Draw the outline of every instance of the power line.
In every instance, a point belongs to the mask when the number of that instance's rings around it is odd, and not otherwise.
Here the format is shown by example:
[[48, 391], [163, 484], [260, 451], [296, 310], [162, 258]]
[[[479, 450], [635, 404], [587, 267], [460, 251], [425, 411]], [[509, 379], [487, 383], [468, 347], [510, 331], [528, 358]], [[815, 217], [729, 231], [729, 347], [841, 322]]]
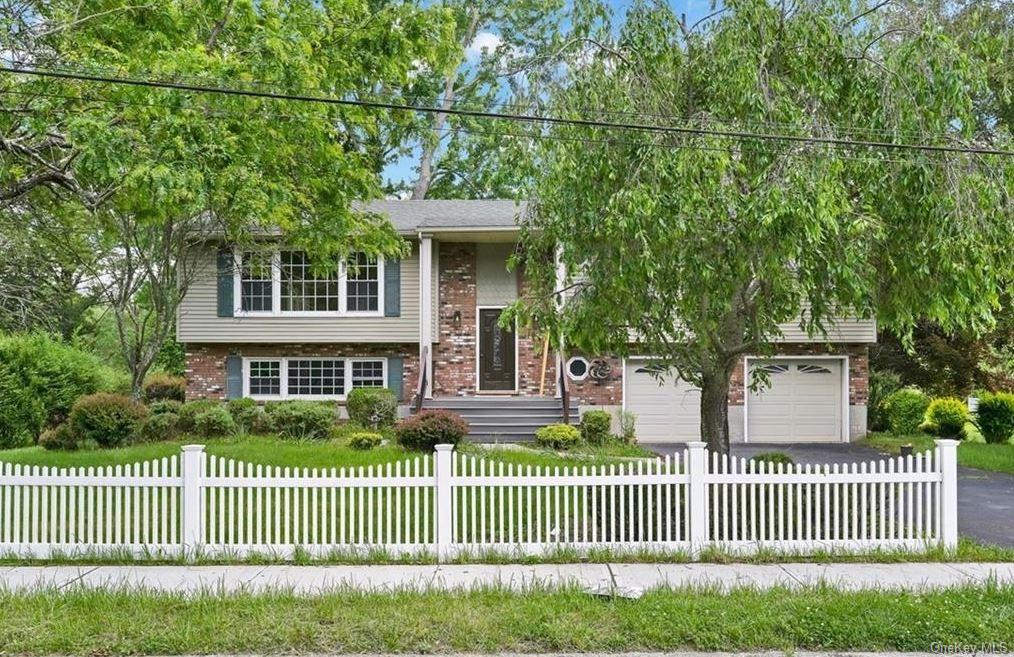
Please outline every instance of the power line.
[[389, 102], [282, 93], [210, 86], [158, 80], [147, 80], [80, 73], [69, 73], [51, 70], [2, 66], [0, 71], [10, 73], [142, 87], [302, 102], [310, 102], [342, 106], [462, 116], [495, 120], [566, 126], [573, 126], [726, 138], [744, 140], [758, 140], [818, 144], [839, 147], [854, 147], [914, 151], [987, 155], [1014, 156], [1014, 151], [994, 149], [926, 144], [916, 144], [784, 134], [750, 132], [737, 130], [720, 130], [694, 127], [601, 121], [586, 119], [531, 115], [451, 108], [441, 108], [409, 105]]

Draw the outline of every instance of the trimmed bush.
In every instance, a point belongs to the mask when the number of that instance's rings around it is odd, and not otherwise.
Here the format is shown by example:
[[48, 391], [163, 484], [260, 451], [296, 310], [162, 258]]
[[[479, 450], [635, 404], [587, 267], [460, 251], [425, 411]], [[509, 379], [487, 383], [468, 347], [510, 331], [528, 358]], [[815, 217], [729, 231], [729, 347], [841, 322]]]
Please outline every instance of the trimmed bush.
[[611, 417], [608, 412], [601, 410], [591, 410], [586, 412], [581, 416], [580, 430], [581, 438], [590, 445], [603, 445], [610, 441], [612, 437], [611, 430]]
[[577, 428], [567, 424], [556, 423], [544, 426], [536, 430], [535, 438], [535, 442], [538, 446], [549, 449], [560, 450], [567, 450], [577, 446], [581, 441], [581, 433]]
[[162, 373], [149, 374], [142, 387], [144, 401], [150, 402], [169, 400], [174, 400], [182, 403], [185, 399], [186, 387], [186, 378]]
[[383, 436], [378, 433], [365, 431], [361, 431], [351, 434], [348, 438], [347, 443], [349, 447], [359, 450], [369, 450], [379, 446], [383, 440]]
[[82, 397], [75, 403], [70, 412], [69, 420], [71, 427], [79, 439], [85, 443], [94, 443], [101, 447], [114, 448], [132, 443], [138, 438], [140, 429], [149, 416], [149, 411], [145, 406], [123, 395], [107, 393], [98, 393]]
[[179, 414], [171, 412], [164, 412], [150, 415], [141, 428], [140, 436], [143, 441], [148, 442], [160, 442], [172, 440], [178, 436], [179, 432]]
[[125, 375], [107, 366], [95, 356], [56, 341], [45, 334], [0, 336], [0, 442], [15, 446], [34, 440], [47, 424], [56, 424], [67, 417], [72, 406], [79, 397], [93, 393], [118, 391], [130, 387]]
[[237, 432], [237, 424], [226, 408], [221, 405], [217, 405], [202, 412], [196, 415], [194, 422], [196, 431], [201, 435], [205, 437], [221, 437], [231, 435]]
[[269, 423], [265, 411], [251, 398], [237, 398], [228, 401], [227, 406], [228, 411], [236, 422], [239, 431], [245, 434], [269, 431]]
[[957, 438], [961, 436], [964, 426], [971, 418], [965, 401], [952, 397], [943, 397], [932, 400], [926, 410], [924, 421], [920, 427], [923, 431], [939, 436], [949, 438]]
[[355, 388], [349, 394], [346, 401], [346, 408], [350, 419], [361, 426], [375, 429], [393, 427], [397, 418], [397, 400], [393, 391], [385, 388]]
[[887, 417], [888, 427], [894, 434], [911, 434], [918, 431], [929, 405], [929, 398], [921, 391], [915, 388], [903, 388], [892, 393], [886, 397], [883, 403], [883, 407]]
[[69, 423], [65, 422], [45, 430], [40, 436], [38, 444], [47, 450], [60, 451], [70, 451], [78, 449], [79, 445], [79, 441]]
[[322, 440], [328, 438], [330, 430], [336, 419], [335, 406], [328, 402], [294, 400], [268, 404], [265, 408], [270, 424], [277, 433], [285, 438]]
[[196, 431], [196, 416], [212, 408], [220, 406], [220, 402], [208, 399], [199, 399], [183, 403], [178, 411], [179, 419], [179, 430], [184, 433]]
[[182, 406], [181, 402], [173, 400], [165, 400], [154, 402], [148, 405], [149, 410], [152, 415], [157, 415], [167, 413], [179, 414], [180, 410]]
[[870, 372], [869, 379], [868, 407], [869, 411], [869, 430], [874, 431], [884, 431], [890, 428], [884, 402], [887, 397], [903, 387], [900, 376], [894, 372], [889, 370], [881, 371], [875, 370]]
[[450, 444], [455, 445], [461, 442], [468, 433], [469, 429], [468, 423], [458, 415], [452, 412], [444, 410], [427, 410], [402, 421], [395, 427], [395, 434], [398, 444], [408, 449], [430, 451], [438, 444]]
[[771, 465], [776, 467], [780, 464], [784, 466], [790, 466], [794, 465], [794, 460], [787, 454], [783, 452], [763, 452], [750, 457], [750, 461], [758, 464], [762, 463], [771, 464], [767, 466], [767, 471], [771, 473]]
[[985, 393], [979, 397], [979, 404], [976, 413], [976, 424], [981, 432], [984, 439], [987, 443], [1000, 444], [1008, 442], [1014, 435], [1014, 394], [1005, 392]]

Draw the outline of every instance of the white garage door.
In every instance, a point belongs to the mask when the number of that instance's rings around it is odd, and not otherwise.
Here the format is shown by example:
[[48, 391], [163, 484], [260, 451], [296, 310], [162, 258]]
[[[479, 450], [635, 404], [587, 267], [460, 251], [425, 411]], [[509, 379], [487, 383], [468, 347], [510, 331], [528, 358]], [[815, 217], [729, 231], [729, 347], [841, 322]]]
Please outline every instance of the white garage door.
[[842, 436], [842, 362], [835, 360], [770, 360], [750, 363], [751, 371], [762, 367], [769, 375], [770, 385], [761, 390], [748, 392], [747, 412], [748, 438], [749, 442], [841, 442]]
[[636, 415], [637, 439], [641, 442], [684, 442], [700, 439], [700, 390], [681, 380], [668, 376], [663, 383], [652, 374], [650, 362], [645, 360], [628, 360], [625, 369], [625, 408]]

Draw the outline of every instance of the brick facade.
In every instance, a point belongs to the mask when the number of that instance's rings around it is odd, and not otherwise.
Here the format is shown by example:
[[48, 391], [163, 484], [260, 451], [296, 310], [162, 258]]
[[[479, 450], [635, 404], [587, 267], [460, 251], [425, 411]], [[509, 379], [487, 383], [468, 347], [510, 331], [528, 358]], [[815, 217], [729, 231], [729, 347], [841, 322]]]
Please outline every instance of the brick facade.
[[187, 399], [207, 398], [212, 399], [223, 399], [225, 395], [226, 379], [226, 359], [230, 354], [248, 357], [291, 357], [296, 356], [319, 357], [338, 357], [399, 356], [403, 358], [403, 388], [405, 400], [410, 399], [416, 389], [419, 368], [418, 345], [412, 344], [302, 344], [185, 344], [187, 389]]
[[[794, 345], [778, 345], [777, 349], [778, 355], [796, 356], [849, 355], [849, 405], [864, 405], [868, 402], [869, 369], [868, 346], [864, 344], [839, 344], [835, 345], [817, 344], [798, 344]], [[729, 394], [729, 405], [743, 406], [747, 383], [745, 377], [743, 361], [741, 360], [731, 378]]]
[[[476, 364], [477, 282], [476, 259], [476, 247], [474, 243], [450, 243], [440, 242], [439, 250], [438, 296], [439, 300], [437, 329], [438, 341], [433, 350], [433, 374], [432, 391], [434, 396], [467, 396], [475, 394]], [[455, 313], [461, 313], [456, 320]]]

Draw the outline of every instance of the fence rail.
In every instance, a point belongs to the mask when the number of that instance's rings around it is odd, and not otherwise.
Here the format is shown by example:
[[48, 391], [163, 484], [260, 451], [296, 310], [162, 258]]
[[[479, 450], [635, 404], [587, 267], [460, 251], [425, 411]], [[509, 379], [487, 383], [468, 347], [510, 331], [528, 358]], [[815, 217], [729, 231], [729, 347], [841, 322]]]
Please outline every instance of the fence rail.
[[952, 550], [957, 544], [956, 441], [939, 440], [931, 453], [846, 465], [786, 465], [708, 454], [703, 443], [689, 443], [681, 454], [651, 460], [563, 467], [521, 466], [455, 453], [451, 446], [438, 446], [435, 453], [370, 467], [318, 469], [273, 467], [206, 455], [201, 445], [185, 445], [179, 455], [149, 462], [96, 468], [51, 468], [0, 463], [0, 552], [33, 557], [115, 548], [142, 554], [290, 554], [300, 549], [321, 556], [337, 550], [382, 548], [391, 553], [432, 551], [442, 560], [469, 550], [505, 550], [537, 553], [554, 547], [680, 550], [693, 554], [712, 546], [747, 552], [764, 547], [803, 552], [821, 549], [924, 548], [937, 544]]

